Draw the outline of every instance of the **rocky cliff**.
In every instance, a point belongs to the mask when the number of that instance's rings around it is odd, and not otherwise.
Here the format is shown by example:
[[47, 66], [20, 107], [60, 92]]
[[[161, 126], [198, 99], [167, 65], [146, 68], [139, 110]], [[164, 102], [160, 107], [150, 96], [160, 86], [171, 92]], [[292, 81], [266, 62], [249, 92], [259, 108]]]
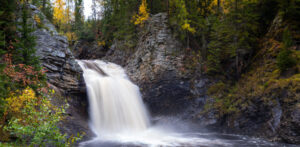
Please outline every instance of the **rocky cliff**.
[[[170, 28], [168, 25], [167, 13], [158, 13], [160, 14], [153, 15], [147, 22], [144, 27], [140, 29], [138, 43], [134, 51], [126, 51], [118, 49], [120, 45], [117, 41], [102, 59], [119, 64], [125, 67], [129, 76], [135, 83], [139, 85], [144, 100], [150, 111], [153, 116], [168, 115], [179, 117], [183, 119], [192, 119], [200, 112], [204, 103], [208, 97], [205, 95], [206, 87], [210, 82], [210, 81], [207, 77], [203, 76], [194, 75], [184, 70], [185, 55], [184, 48], [180, 41], [175, 37], [174, 37]], [[211, 124], [215, 122], [214, 117], [207, 117], [202, 119], [204, 124]]]
[[[119, 49], [120, 43], [116, 41], [103, 59], [109, 61], [119, 64], [125, 67], [130, 78], [139, 85], [144, 99], [150, 110], [151, 114], [155, 116], [164, 115], [171, 115], [186, 119], [195, 121], [199, 126], [204, 126], [210, 128], [217, 128], [217, 130], [232, 133], [263, 137], [271, 140], [292, 143], [299, 143], [299, 86], [299, 77], [295, 72], [287, 77], [283, 77], [279, 75], [276, 65], [276, 57], [280, 48], [280, 44], [276, 40], [281, 33], [277, 33], [282, 22], [280, 18], [276, 17], [264, 42], [261, 46], [261, 50], [253, 60], [255, 61], [242, 77], [237, 81], [220, 77], [204, 75], [199, 72], [185, 70], [185, 57], [184, 46], [173, 35], [168, 24], [167, 15], [162, 12], [151, 17], [139, 33], [139, 41], [134, 51], [128, 51]], [[225, 84], [219, 81], [227, 82], [232, 84]], [[224, 90], [229, 95], [223, 95]], [[236, 100], [231, 98], [236, 96]], [[278, 76], [274, 79], [274, 75]], [[261, 86], [266, 88], [261, 89]]]
[[[88, 118], [87, 109], [87, 101], [85, 91], [85, 86], [82, 80], [82, 71], [69, 48], [69, 45], [66, 37], [59, 34], [56, 30], [54, 26], [49, 22], [41, 11], [34, 6], [30, 4], [31, 13], [30, 20], [34, 28], [37, 29], [32, 33], [36, 38], [36, 54], [39, 58], [43, 67], [45, 68], [48, 81], [50, 88], [54, 89], [56, 93], [53, 99], [53, 103], [60, 105], [70, 106], [67, 110], [66, 118], [62, 124], [62, 130], [69, 134], [77, 134], [77, 132], [85, 132], [90, 134], [89, 129], [87, 122]], [[37, 22], [37, 16], [39, 19]]]
[[[214, 102], [208, 104], [206, 112], [210, 112], [215, 111], [219, 126], [229, 132], [243, 133], [248, 135], [264, 137], [276, 141], [281, 141], [296, 144], [300, 144], [300, 112], [299, 102], [300, 100], [300, 75], [299, 73], [300, 69], [299, 65], [284, 71], [280, 71], [277, 65], [277, 57], [282, 49], [282, 35], [286, 24], [283, 23], [281, 15], [279, 13], [275, 18], [267, 34], [261, 41], [261, 48], [257, 54], [252, 60], [252, 63], [240, 79], [233, 84], [228, 84], [229, 80], [224, 80], [209, 87], [208, 92], [211, 97], [213, 97]], [[299, 44], [294, 44], [291, 48], [299, 60]]]

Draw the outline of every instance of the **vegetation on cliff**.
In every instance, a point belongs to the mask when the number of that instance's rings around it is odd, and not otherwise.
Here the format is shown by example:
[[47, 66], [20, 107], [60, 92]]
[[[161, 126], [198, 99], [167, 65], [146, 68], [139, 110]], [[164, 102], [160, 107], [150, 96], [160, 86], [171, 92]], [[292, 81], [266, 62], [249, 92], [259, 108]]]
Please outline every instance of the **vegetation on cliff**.
[[[209, 86], [207, 93], [212, 99], [205, 107], [205, 111], [215, 112], [215, 116], [235, 124], [235, 118], [243, 116], [251, 118], [253, 109], [257, 110], [254, 116], [259, 116], [262, 111], [270, 111], [274, 108], [280, 106], [286, 119], [282, 126], [294, 123], [290, 116], [295, 109], [299, 109], [299, 93], [300, 87], [299, 62], [300, 58], [299, 47], [299, 32], [300, 0], [93, 0], [92, 8], [93, 12], [92, 16], [84, 19], [83, 12], [83, 0], [1, 0], [0, 6], [0, 141], [17, 141], [21, 144], [40, 145], [48, 144], [63, 146], [75, 142], [78, 137], [67, 139], [66, 135], [60, 133], [56, 123], [63, 119], [64, 108], [53, 106], [49, 100], [51, 92], [49, 94], [45, 71], [41, 66], [35, 52], [35, 38], [31, 35], [34, 31], [31, 19], [35, 21], [39, 29], [50, 30], [43, 23], [44, 17], [39, 15], [31, 16], [29, 4], [36, 5], [55, 26], [60, 34], [67, 36], [70, 45], [74, 45], [77, 40], [95, 42], [99, 46], [108, 48], [117, 42], [122, 44], [116, 49], [131, 52], [137, 47], [137, 43], [141, 37], [139, 33], [144, 30], [149, 18], [154, 14], [163, 13], [167, 15], [168, 25], [172, 29], [172, 33], [183, 45], [182, 51], [185, 57], [184, 66], [179, 70], [195, 75], [206, 75], [215, 78], [217, 82]], [[300, 143], [297, 137], [285, 141], [293, 143]]]
[[[39, 17], [37, 16], [32, 16], [28, 1], [10, 0], [0, 1], [0, 40], [0, 121], [0, 146], [28, 146], [26, 145], [37, 146], [53, 145], [58, 146], [70, 146], [81, 137], [80, 136], [68, 137], [66, 135], [61, 133], [57, 123], [63, 119], [64, 107], [57, 107], [51, 104], [50, 100], [53, 93], [48, 91], [49, 87], [46, 81], [45, 71], [41, 66], [37, 56], [35, 47], [36, 45], [35, 38], [32, 34], [34, 31], [32, 19], [41, 24]], [[46, 5], [44, 4], [42, 8], [46, 13], [48, 9]], [[3, 145], [1, 142], [8, 142]]]

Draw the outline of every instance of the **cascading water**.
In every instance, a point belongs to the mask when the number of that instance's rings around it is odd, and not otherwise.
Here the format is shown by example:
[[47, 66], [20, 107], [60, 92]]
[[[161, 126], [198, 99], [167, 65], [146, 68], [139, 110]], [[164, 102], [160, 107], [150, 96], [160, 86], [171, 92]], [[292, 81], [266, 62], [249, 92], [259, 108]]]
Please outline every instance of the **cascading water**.
[[93, 147], [104, 146], [102, 147], [119, 146], [125, 147], [130, 146], [160, 146], [158, 147], [166, 146], [170, 147], [177, 146], [184, 146], [188, 147], [193, 146], [197, 147], [202, 146], [208, 147], [213, 146], [235, 146], [246, 145], [253, 146], [262, 145], [273, 146], [273, 144], [265, 141], [237, 135], [191, 132], [179, 132], [176, 126], [170, 129], [171, 124], [150, 125], [150, 121], [145, 107], [142, 101], [141, 95], [138, 87], [131, 82], [125, 73], [124, 69], [116, 64], [104, 62], [99, 60], [92, 61], [82, 60], [77, 61], [83, 70], [83, 74], [87, 89], [90, 107], [91, 129], [97, 134], [97, 138], [93, 139], [93, 140], [81, 143], [81, 146]]
[[149, 119], [145, 108], [140, 95], [139, 88], [131, 82], [130, 82], [125, 73], [123, 69], [119, 66], [115, 64], [102, 62], [103, 61], [78, 61], [85, 74], [83, 74], [85, 80], [89, 99], [90, 106], [91, 122], [93, 128], [97, 134], [108, 133], [118, 133], [124, 131], [135, 131], [140, 132], [146, 130], [149, 125]]

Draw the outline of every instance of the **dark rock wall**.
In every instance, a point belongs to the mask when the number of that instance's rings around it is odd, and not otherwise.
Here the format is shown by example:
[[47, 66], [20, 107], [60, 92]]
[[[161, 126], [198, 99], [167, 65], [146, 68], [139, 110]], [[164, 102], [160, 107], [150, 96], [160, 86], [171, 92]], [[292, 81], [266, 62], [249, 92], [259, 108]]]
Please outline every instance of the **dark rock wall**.
[[[190, 119], [195, 117], [201, 109], [207, 97], [205, 94], [206, 86], [209, 82], [208, 78], [198, 77], [196, 81], [195, 75], [187, 74], [182, 71], [184, 59], [183, 46], [180, 41], [174, 37], [168, 24], [167, 13], [159, 13], [151, 17], [143, 28], [139, 32], [140, 37], [137, 45], [135, 51], [127, 51], [118, 49], [121, 44], [116, 41], [106, 55], [102, 60], [106, 60], [124, 66], [130, 79], [136, 83], [140, 88], [144, 100], [150, 111], [153, 116], [168, 115], [176, 116], [185, 119]], [[207, 123], [215, 122], [208, 119], [204, 121]]]
[[101, 58], [105, 56], [108, 49], [104, 48], [103, 46], [99, 46], [96, 41], [90, 42], [82, 40], [78, 40], [80, 41], [76, 42], [73, 48], [73, 52], [75, 57], [78, 59], [97, 59]]
[[[88, 124], [88, 114], [87, 110], [88, 104], [87, 98], [86, 96], [85, 85], [82, 78], [82, 71], [80, 67], [75, 60], [75, 58], [69, 48], [69, 45], [66, 37], [59, 35], [55, 28], [38, 9], [34, 6], [30, 5], [31, 12], [31, 16], [30, 20], [33, 24], [36, 29], [33, 34], [36, 38], [36, 54], [39, 58], [43, 67], [45, 68], [48, 81], [50, 88], [54, 89], [56, 93], [52, 100], [54, 104], [58, 105], [62, 105], [69, 106], [67, 110], [66, 118], [61, 124], [62, 130], [70, 135], [72, 134], [76, 135], [78, 131], [79, 132], [86, 132], [90, 137], [92, 133], [91, 133], [89, 129]], [[32, 18], [39, 16], [43, 27], [38, 27], [38, 23]]]
[[[195, 121], [198, 125], [224, 132], [231, 133], [244, 134], [253, 136], [264, 137], [276, 141], [282, 141], [292, 143], [299, 143], [300, 139], [299, 136], [299, 107], [282, 105], [280, 101], [284, 99], [282, 94], [278, 94], [276, 102], [267, 104], [263, 101], [263, 97], [259, 96], [253, 100], [247, 109], [241, 109], [239, 115], [226, 115], [222, 117], [217, 117], [215, 108], [203, 109], [206, 104], [214, 101], [214, 99], [206, 94], [207, 89], [219, 81], [218, 77], [204, 75], [200, 73], [188, 71], [187, 74], [181, 70], [184, 66], [184, 46], [173, 36], [167, 21], [167, 14], [161, 13], [151, 16], [146, 25], [140, 31], [138, 44], [134, 51], [123, 51], [117, 47], [122, 45], [116, 41], [103, 59], [112, 62], [119, 64], [125, 67], [129, 76], [140, 88], [144, 100], [150, 111], [153, 116], [166, 115], [172, 115], [184, 119]], [[273, 24], [270, 28], [269, 32], [266, 36], [276, 38], [276, 31], [282, 22], [277, 16]], [[246, 96], [239, 99], [253, 99]]]

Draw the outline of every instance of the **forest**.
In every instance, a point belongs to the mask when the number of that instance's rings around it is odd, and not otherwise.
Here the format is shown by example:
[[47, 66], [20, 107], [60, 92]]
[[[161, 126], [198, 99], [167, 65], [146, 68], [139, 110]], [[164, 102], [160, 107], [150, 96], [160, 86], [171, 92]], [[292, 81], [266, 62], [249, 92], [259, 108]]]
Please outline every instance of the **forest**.
[[[86, 133], [82, 132], [71, 134], [61, 131], [61, 122], [67, 118], [69, 105], [58, 105], [53, 102], [58, 92], [52, 88], [51, 77], [47, 68], [37, 52], [37, 37], [33, 34], [38, 30], [43, 30], [51, 33], [51, 28], [44, 23], [46, 19], [52, 24], [58, 32], [52, 34], [66, 37], [69, 50], [75, 54], [79, 42], [84, 42], [88, 44], [95, 44], [96, 48], [110, 51], [113, 46], [119, 46], [115, 49], [127, 55], [133, 55], [138, 51], [143, 33], [152, 28], [150, 22], [152, 17], [161, 14], [167, 15], [167, 26], [171, 31], [172, 36], [181, 44], [180, 50], [175, 52], [174, 56], [182, 55], [182, 68], [178, 69], [183, 74], [187, 76], [181, 79], [192, 81], [199, 77], [207, 77], [213, 81], [206, 89], [206, 95], [212, 98], [212, 101], [205, 103], [201, 109], [203, 116], [213, 111], [217, 120], [225, 120], [236, 119], [248, 111], [252, 105], [268, 106], [272, 111], [274, 101], [279, 101], [284, 110], [283, 114], [289, 114], [300, 108], [300, 63], [300, 51], [299, 47], [300, 39], [300, 0], [92, 0], [91, 8], [84, 8], [85, 0], [0, 0], [0, 7], [0, 146], [77, 146], [80, 141], [85, 138]], [[300, 140], [299, 128], [295, 128], [294, 138], [290, 140], [281, 139], [274, 141], [299, 144]], [[93, 13], [89, 16], [84, 16], [84, 9], [91, 9]], [[32, 14], [33, 6], [42, 13]], [[298, 127], [300, 112], [298, 112], [298, 120], [293, 123]], [[65, 98], [64, 102], [69, 104], [69, 99]], [[67, 96], [62, 93], [62, 98]], [[280, 26], [275, 25], [279, 22]]]

